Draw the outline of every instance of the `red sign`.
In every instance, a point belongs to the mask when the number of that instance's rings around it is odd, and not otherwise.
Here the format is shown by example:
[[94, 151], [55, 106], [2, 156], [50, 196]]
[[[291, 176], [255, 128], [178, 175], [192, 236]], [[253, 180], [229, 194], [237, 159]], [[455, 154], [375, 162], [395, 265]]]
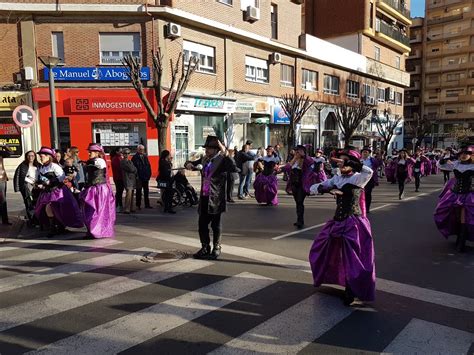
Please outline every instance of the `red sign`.
[[0, 135], [5, 136], [14, 136], [19, 135], [21, 134], [18, 127], [15, 124], [11, 123], [1, 123], [0, 126]]
[[70, 106], [71, 112], [79, 113], [102, 112], [109, 113], [122, 112], [141, 112], [145, 111], [145, 107], [139, 98], [133, 97], [88, 97], [74, 97], [70, 99]]
[[36, 114], [34, 110], [30, 107], [25, 105], [21, 105], [17, 107], [16, 107], [12, 115], [14, 121], [19, 127], [26, 128], [30, 127], [35, 123], [36, 119]]

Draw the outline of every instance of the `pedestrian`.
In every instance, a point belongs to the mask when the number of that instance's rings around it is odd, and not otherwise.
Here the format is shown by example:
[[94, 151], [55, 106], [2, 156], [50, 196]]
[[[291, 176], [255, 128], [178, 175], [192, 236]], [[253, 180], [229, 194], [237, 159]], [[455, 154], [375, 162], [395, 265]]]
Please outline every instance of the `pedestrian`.
[[415, 152], [413, 170], [413, 174], [415, 182], [415, 192], [419, 191], [421, 181], [421, 177], [428, 175], [427, 171], [430, 172], [431, 170], [431, 164], [429, 160], [426, 156], [424, 156], [421, 149], [417, 148]]
[[278, 142], [274, 147], [274, 154], [277, 159], [278, 157], [279, 162], [282, 162], [283, 161], [282, 156], [280, 151], [281, 147], [281, 146]]
[[[256, 154], [255, 154], [251, 151], [252, 147], [252, 143], [253, 144], [251, 140], [247, 140], [245, 144], [249, 147], [248, 154], [250, 158], [244, 165], [247, 164], [247, 173], [245, 177], [245, 183], [243, 189], [243, 193], [244, 197], [253, 197], [250, 193], [250, 189], [254, 173], [253, 169], [255, 160], [256, 160]], [[262, 146], [257, 152], [263, 156], [265, 153]]]
[[82, 190], [83, 189], [85, 182], [85, 176], [82, 162], [79, 157], [79, 151], [78, 147], [74, 146], [72, 146], [69, 150], [69, 154], [70, 156], [73, 160], [73, 165], [77, 168], [78, 172], [75, 178], [78, 190]]
[[159, 187], [161, 188], [161, 196], [164, 209], [163, 213], [176, 214], [172, 207], [173, 192], [172, 163], [172, 156], [168, 150], [163, 150], [160, 156], [159, 165], [159, 175], [157, 179]]
[[431, 173], [432, 175], [436, 175], [440, 173], [439, 167], [438, 164], [438, 157], [434, 152], [430, 154], [429, 157], [431, 164]]
[[370, 213], [370, 209], [372, 200], [372, 192], [375, 187], [379, 185], [378, 176], [377, 172], [381, 162], [376, 158], [371, 156], [372, 150], [368, 147], [364, 147], [361, 151], [362, 158], [361, 163], [365, 166], [369, 167], [373, 172], [372, 176], [365, 186], [364, 188], [365, 196], [365, 207], [366, 213]]
[[254, 158], [250, 152], [250, 145], [244, 144], [241, 151], [239, 151], [235, 159], [236, 165], [239, 170], [239, 179], [238, 198], [241, 200], [245, 199], [246, 192], [249, 192], [245, 188], [247, 179], [247, 175], [250, 173], [249, 166], [248, 162], [252, 162]]
[[6, 197], [8, 177], [4, 165], [4, 159], [11, 156], [12, 151], [10, 147], [4, 143], [0, 143], [0, 213], [3, 225], [12, 225], [9, 221], [7, 206], [7, 201]]
[[450, 181], [450, 174], [452, 171], [452, 164], [456, 159], [455, 155], [452, 148], [448, 147], [442, 155], [439, 160], [438, 165], [443, 175], [445, 185], [449, 179]]
[[351, 305], [356, 297], [363, 301], [373, 301], [375, 297], [375, 278], [374, 249], [370, 223], [363, 212], [360, 199], [363, 189], [373, 175], [373, 171], [368, 166], [364, 166], [360, 161], [360, 156], [358, 152], [352, 150], [340, 151], [335, 161], [339, 164], [341, 175], [310, 187], [311, 194], [324, 193], [332, 193], [336, 199], [336, 209], [334, 217], [325, 225], [314, 241], [309, 254], [309, 260], [313, 274], [314, 286], [318, 287], [322, 284], [336, 284], [345, 287], [343, 301], [346, 306]]
[[115, 236], [114, 230], [116, 215], [114, 195], [108, 180], [107, 167], [103, 147], [96, 143], [90, 143], [87, 149], [89, 153], [89, 159], [86, 163], [85, 169], [86, 171], [86, 181], [85, 188], [80, 194], [80, 198], [81, 206], [87, 231], [86, 239], [110, 238]]
[[79, 172], [76, 166], [74, 166], [74, 162], [73, 158], [69, 157], [65, 159], [65, 164], [63, 168], [65, 175], [65, 180], [64, 182], [66, 186], [70, 189], [73, 194], [79, 192], [78, 186], [76, 180], [76, 178]]
[[[216, 136], [208, 136], [204, 145], [205, 151], [205, 156], [194, 162], [187, 162], [185, 166], [188, 170], [199, 166], [202, 167], [201, 174], [201, 188], [199, 206], [198, 210], [199, 216], [199, 234], [202, 247], [198, 252], [194, 254], [194, 258], [201, 259], [217, 259], [221, 253], [221, 234], [222, 230], [221, 221], [221, 214], [226, 211], [226, 182], [228, 173], [237, 172], [237, 168], [232, 159], [226, 156], [226, 149]], [[211, 252], [210, 242], [209, 223], [213, 232], [213, 248]]]
[[409, 182], [413, 179], [413, 166], [415, 162], [411, 157], [410, 158], [406, 149], [401, 149], [398, 153], [398, 157], [392, 160], [391, 164], [391, 168], [395, 173], [395, 178], [398, 183], [399, 193], [399, 200], [402, 200], [404, 198], [404, 194], [405, 184]]
[[56, 156], [54, 150], [48, 147], [43, 146], [38, 153], [41, 165], [40, 169], [39, 167], [36, 185], [41, 191], [35, 207], [35, 215], [42, 225], [49, 225], [49, 230], [48, 237], [65, 232], [67, 227], [80, 228], [83, 226], [83, 218], [77, 202], [70, 190], [64, 184], [65, 175], [61, 166], [54, 162]]
[[25, 153], [23, 162], [19, 164], [15, 171], [14, 178], [14, 191], [21, 193], [25, 207], [26, 215], [30, 226], [35, 223], [34, 212], [34, 197], [33, 190], [36, 182], [37, 172], [40, 165], [37, 160], [36, 153], [31, 150]]
[[137, 177], [136, 200], [136, 204], [137, 210], [141, 210], [142, 191], [143, 189], [144, 204], [146, 209], [150, 209], [153, 207], [150, 205], [149, 194], [149, 181], [151, 177], [151, 165], [148, 158], [147, 154], [145, 154], [145, 147], [142, 145], [138, 145], [137, 149], [137, 153], [132, 157], [132, 163], [136, 166], [137, 170]]
[[115, 148], [111, 153], [111, 163], [113, 179], [115, 187], [115, 198], [116, 208], [117, 212], [123, 212], [123, 197], [124, 187], [123, 174], [122, 169], [120, 163], [123, 158], [123, 153], [121, 148]]
[[449, 163], [455, 177], [447, 183], [444, 190], [440, 196], [440, 199], [434, 213], [434, 220], [440, 233], [446, 238], [452, 235], [457, 235], [456, 244], [457, 251], [464, 252], [467, 239], [474, 242], [474, 146], [468, 146], [461, 149], [458, 160]]
[[313, 159], [306, 154], [306, 148], [299, 144], [295, 149], [295, 153], [293, 159], [282, 168], [289, 174], [289, 179], [287, 189], [287, 191], [292, 194], [296, 204], [297, 221], [293, 225], [299, 229], [302, 229], [304, 225], [304, 200], [309, 193], [309, 189], [314, 179], [313, 167], [314, 163]]
[[54, 155], [55, 163], [56, 163], [62, 167], [64, 166], [64, 162], [65, 162], [62, 152], [58, 150], [55, 150], [55, 157]]
[[120, 162], [120, 166], [122, 171], [124, 189], [126, 193], [125, 198], [123, 209], [123, 213], [128, 214], [135, 212], [134, 201], [134, 192], [136, 188], [137, 170], [135, 166], [129, 158], [131, 152], [129, 148], [125, 148], [123, 151], [123, 158]]
[[[233, 198], [234, 194], [235, 182], [237, 177], [237, 173], [233, 172], [227, 174], [226, 189], [226, 201], [230, 203], [235, 203], [235, 201]], [[235, 165], [235, 159], [234, 159], [236, 150], [228, 149], [227, 154], [227, 155], [233, 162]]]
[[269, 206], [274, 206], [278, 205], [278, 180], [276, 175], [278, 171], [280, 161], [274, 154], [274, 150], [272, 146], [268, 146], [266, 150], [266, 155], [262, 157], [257, 158], [256, 167], [255, 171], [258, 171], [254, 183], [255, 197], [258, 203], [263, 203]]

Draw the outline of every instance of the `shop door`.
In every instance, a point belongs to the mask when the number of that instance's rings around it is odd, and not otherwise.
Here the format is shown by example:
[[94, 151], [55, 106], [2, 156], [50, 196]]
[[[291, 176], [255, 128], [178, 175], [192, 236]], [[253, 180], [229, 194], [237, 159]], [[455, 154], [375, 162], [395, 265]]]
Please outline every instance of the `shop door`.
[[270, 125], [270, 145], [274, 146], [278, 144], [280, 144], [281, 148], [280, 149], [280, 153], [283, 159], [285, 160], [287, 156], [288, 152], [288, 148], [286, 144], [288, 133], [288, 126], [286, 125]]
[[[70, 149], [71, 143], [71, 139], [70, 128], [69, 117], [57, 117], [58, 130], [58, 134], [59, 148], [61, 152], [65, 153], [69, 147]], [[51, 147], [55, 146], [54, 145], [53, 140], [53, 129], [52, 118], [50, 118], [50, 123], [51, 143]], [[58, 148], [57, 146], [53, 148]]]
[[315, 133], [311, 131], [302, 131], [301, 134], [301, 141], [303, 145], [311, 145], [313, 152], [315, 148]]
[[189, 148], [188, 143], [189, 141], [188, 126], [175, 126], [176, 144], [176, 150], [174, 160], [174, 164], [175, 168], [183, 167], [185, 163], [189, 158]]

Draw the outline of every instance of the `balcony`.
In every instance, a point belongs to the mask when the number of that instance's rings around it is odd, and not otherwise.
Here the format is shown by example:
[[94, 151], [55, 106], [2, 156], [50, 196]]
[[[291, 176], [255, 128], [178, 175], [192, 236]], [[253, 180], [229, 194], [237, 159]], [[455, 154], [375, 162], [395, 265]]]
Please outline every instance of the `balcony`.
[[420, 33], [413, 37], [410, 37], [410, 43], [412, 44], [417, 43], [421, 43], [422, 41], [422, 36]]
[[418, 50], [412, 50], [410, 54], [406, 59], [408, 60], [417, 59], [421, 58], [421, 50], [417, 49]]
[[428, 19], [427, 24], [430, 25], [442, 24], [443, 23], [454, 21], [463, 19], [463, 14], [460, 14], [456, 15], [446, 16], [444, 17], [432, 19]]
[[[474, 102], [474, 95], [459, 95], [458, 97], [458, 101], [461, 102]], [[474, 117], [474, 114], [473, 115]]]
[[408, 101], [407, 100], [404, 104], [405, 107], [410, 106], [419, 106], [420, 104], [420, 98], [418, 97], [414, 97], [413, 100]]
[[419, 65], [417, 65], [411, 68], [407, 67], [407, 72], [411, 74], [412, 75], [422, 74], [421, 73], [421, 66]]
[[409, 9], [402, 3], [404, 1], [396, 0], [378, 0], [379, 7], [389, 13], [408, 26], [412, 25], [412, 23]]
[[394, 47], [398, 50], [406, 53], [410, 52], [410, 41], [409, 37], [393, 27], [387, 23], [377, 18], [376, 23], [376, 35], [377, 39], [392, 47]]
[[441, 57], [459, 54], [473, 52], [474, 50], [474, 45], [471, 45], [467, 46], [462, 46], [455, 48], [445, 48], [439, 51], [435, 52], [427, 51], [426, 53], [426, 57], [428, 58], [432, 58]]
[[410, 87], [405, 90], [413, 91], [417, 91], [420, 90], [421, 86], [419, 81], [414, 81], [416, 82], [412, 83]]

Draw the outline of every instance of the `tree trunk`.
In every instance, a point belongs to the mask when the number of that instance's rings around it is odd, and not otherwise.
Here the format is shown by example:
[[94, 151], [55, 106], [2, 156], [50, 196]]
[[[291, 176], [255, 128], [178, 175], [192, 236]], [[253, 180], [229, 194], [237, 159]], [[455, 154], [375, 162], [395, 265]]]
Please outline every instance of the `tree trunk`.
[[296, 145], [295, 139], [296, 139], [295, 135], [295, 131], [291, 124], [289, 126], [287, 138], [287, 144], [288, 150], [293, 149]]
[[348, 135], [344, 134], [344, 145], [343, 149], [344, 148], [350, 145], [350, 140], [352, 136], [350, 135]]
[[162, 152], [167, 149], [168, 143], [167, 138], [168, 140], [168, 127], [164, 127], [157, 124], [156, 127], [158, 131], [158, 144], [159, 154], [161, 155]]

